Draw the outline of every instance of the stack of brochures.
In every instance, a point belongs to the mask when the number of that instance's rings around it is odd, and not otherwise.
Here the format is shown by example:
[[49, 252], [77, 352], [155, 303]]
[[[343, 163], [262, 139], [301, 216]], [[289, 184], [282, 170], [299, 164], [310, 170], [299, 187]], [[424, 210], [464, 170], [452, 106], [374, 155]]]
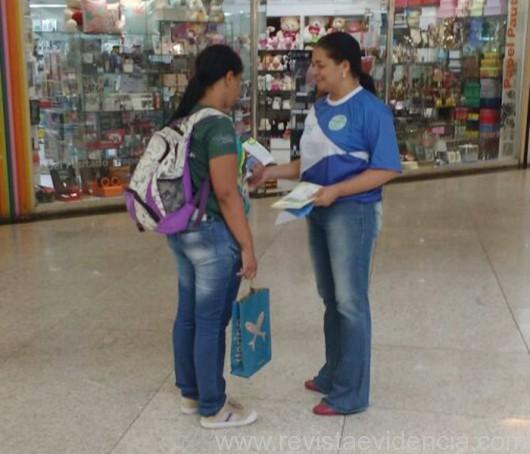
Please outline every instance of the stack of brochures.
[[305, 217], [313, 210], [314, 206], [313, 202], [314, 196], [323, 186], [306, 182], [301, 182], [288, 194], [272, 205], [273, 208], [283, 210], [276, 222], [277, 225], [296, 219]]

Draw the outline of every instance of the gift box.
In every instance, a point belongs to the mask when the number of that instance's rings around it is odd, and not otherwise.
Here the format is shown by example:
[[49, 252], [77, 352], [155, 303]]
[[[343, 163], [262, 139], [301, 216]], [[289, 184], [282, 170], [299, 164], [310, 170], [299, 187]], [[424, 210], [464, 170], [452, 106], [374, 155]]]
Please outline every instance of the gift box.
[[463, 76], [467, 79], [476, 78], [480, 78], [480, 69], [479, 60], [477, 56], [465, 56], [463, 59]]
[[427, 30], [431, 25], [435, 26], [437, 19], [437, 7], [423, 7], [421, 12], [420, 21], [419, 25], [422, 30]]
[[498, 139], [500, 135], [500, 129], [499, 131], [489, 132], [485, 131], [481, 131], [480, 134], [480, 139], [482, 140], [487, 139], [485, 140], [492, 139]]
[[499, 110], [495, 109], [482, 108], [481, 110], [480, 108], [480, 121], [481, 125], [486, 124], [490, 125], [494, 124], [498, 124], [500, 121], [500, 114]]
[[482, 136], [482, 133], [488, 133], [499, 132], [500, 130], [500, 124], [480, 124], [480, 126], [479, 130]]
[[476, 48], [481, 46], [481, 40], [483, 23], [483, 19], [472, 19], [470, 23], [469, 30], [468, 41], [468, 45], [472, 48]]
[[493, 99], [502, 97], [502, 89], [500, 81], [496, 79], [481, 79], [481, 93], [480, 91], [481, 98], [493, 98]]
[[420, 48], [418, 49], [417, 50], [417, 60], [420, 62], [435, 62], [437, 61], [438, 53], [438, 49], [434, 48]]
[[460, 107], [456, 107], [458, 108], [455, 108], [455, 120], [458, 121], [466, 121], [469, 111], [469, 109]]
[[507, 1], [501, 0], [487, 0], [486, 4], [484, 8], [484, 16], [504, 15], [508, 14], [507, 13]]
[[480, 101], [480, 107], [483, 108], [489, 108], [496, 109], [501, 107], [502, 103], [502, 98], [500, 97], [498, 98], [481, 98]]
[[464, 86], [464, 105], [467, 107], [480, 107], [480, 82], [475, 82], [467, 81]]
[[456, 9], [456, 16], [461, 17], [465, 17], [469, 16], [470, 0], [458, 0], [457, 6]]
[[484, 0], [471, 0], [470, 12], [470, 16], [477, 17], [479, 17], [483, 15], [484, 9]]
[[483, 78], [499, 78], [501, 75], [501, 70], [500, 68], [482, 67], [480, 70], [480, 77]]
[[449, 69], [453, 71], [457, 72], [461, 71], [462, 67], [462, 62], [461, 60], [457, 60], [451, 59], [449, 62]]
[[439, 9], [438, 10], [438, 17], [441, 18], [451, 18], [455, 16], [456, 12], [456, 0], [441, 0]]

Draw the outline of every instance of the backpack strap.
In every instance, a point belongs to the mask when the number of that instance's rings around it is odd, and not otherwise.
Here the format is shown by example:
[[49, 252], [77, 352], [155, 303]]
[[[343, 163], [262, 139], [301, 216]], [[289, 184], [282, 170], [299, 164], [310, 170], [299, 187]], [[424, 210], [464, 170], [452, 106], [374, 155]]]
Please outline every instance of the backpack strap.
[[[199, 190], [194, 197], [194, 205], [198, 210], [194, 226], [198, 227], [201, 222], [203, 217], [206, 212], [207, 204], [211, 191], [210, 177], [208, 175], [201, 185]], [[225, 117], [229, 118], [229, 116], [219, 110], [211, 108], [204, 108], [199, 111], [189, 116], [185, 121], [186, 126], [192, 130], [196, 124], [202, 120], [209, 117]], [[175, 123], [170, 126], [182, 135], [183, 132], [178, 124]]]
[[209, 177], [207, 177], [202, 184], [199, 191], [195, 194], [194, 199], [194, 206], [196, 206], [198, 210], [197, 215], [194, 226], [198, 227], [201, 222], [203, 217], [206, 212], [207, 204], [210, 194], [211, 190]]

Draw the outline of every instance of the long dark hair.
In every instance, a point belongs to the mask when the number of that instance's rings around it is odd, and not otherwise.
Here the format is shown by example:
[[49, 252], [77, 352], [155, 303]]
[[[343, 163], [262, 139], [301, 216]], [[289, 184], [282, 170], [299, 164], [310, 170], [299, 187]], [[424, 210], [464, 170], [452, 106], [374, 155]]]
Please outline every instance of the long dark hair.
[[376, 90], [374, 82], [371, 76], [362, 71], [362, 55], [359, 43], [354, 37], [344, 32], [333, 32], [321, 38], [316, 45], [316, 47], [323, 49], [331, 59], [338, 64], [344, 61], [350, 62], [350, 67], [353, 77], [358, 78], [362, 87], [376, 95]]
[[243, 72], [243, 65], [240, 57], [232, 48], [226, 45], [218, 44], [207, 47], [196, 57], [194, 74], [187, 86], [180, 103], [170, 121], [171, 122], [189, 115], [193, 108], [204, 95], [207, 89], [225, 76], [231, 70], [235, 77]]

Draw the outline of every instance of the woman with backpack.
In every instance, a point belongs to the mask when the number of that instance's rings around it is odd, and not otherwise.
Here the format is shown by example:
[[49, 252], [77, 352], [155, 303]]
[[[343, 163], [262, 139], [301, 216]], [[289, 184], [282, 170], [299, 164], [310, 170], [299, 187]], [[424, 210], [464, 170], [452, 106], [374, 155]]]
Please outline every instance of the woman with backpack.
[[399, 152], [391, 111], [374, 95], [375, 89], [372, 78], [362, 72], [360, 45], [350, 34], [336, 32], [321, 38], [315, 47], [312, 56], [312, 64], [318, 91], [328, 94], [317, 101], [307, 117], [300, 145], [301, 159], [286, 165], [255, 169], [251, 185], [257, 186], [270, 179], [299, 179], [324, 186], [314, 196], [314, 208], [308, 217], [309, 243], [319, 294], [324, 302], [325, 363], [314, 378], [305, 382], [306, 389], [324, 394], [322, 401], [312, 409], [314, 413], [320, 415], [333, 415], [357, 413], [367, 409], [369, 402], [371, 347], [371, 320], [369, 302], [369, 279], [372, 254], [381, 223], [382, 186], [401, 172]]
[[231, 317], [232, 303], [236, 300], [241, 278], [252, 279], [256, 276], [257, 265], [251, 232], [247, 218], [249, 204], [239, 184], [241, 176], [239, 166], [242, 151], [229, 113], [239, 98], [243, 65], [237, 53], [226, 45], [214, 45], [201, 52], [195, 61], [195, 72], [171, 121], [170, 126], [205, 108], [215, 109], [220, 115], [208, 116], [195, 124], [189, 146], [189, 165], [194, 193], [198, 192], [205, 182], [210, 181], [212, 189], [208, 198], [204, 215], [199, 220], [196, 213], [188, 229], [180, 233], [168, 236], [169, 245], [176, 258], [178, 273], [178, 309], [173, 331], [173, 340], [176, 382], [182, 396], [181, 410], [186, 414], [200, 413], [200, 424], [206, 428], [224, 428], [251, 424], [258, 418], [256, 413], [227, 398], [223, 375], [225, 355], [225, 329]]

